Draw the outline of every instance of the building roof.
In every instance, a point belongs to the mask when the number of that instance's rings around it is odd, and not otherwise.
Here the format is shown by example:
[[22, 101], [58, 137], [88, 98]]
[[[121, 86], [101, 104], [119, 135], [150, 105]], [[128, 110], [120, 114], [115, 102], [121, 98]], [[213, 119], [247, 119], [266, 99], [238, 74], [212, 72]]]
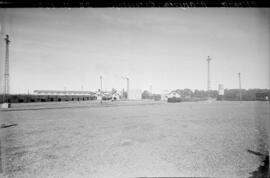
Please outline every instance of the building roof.
[[177, 90], [173, 90], [175, 91], [171, 91], [169, 94], [165, 95], [168, 97], [172, 95], [175, 97], [175, 96], [178, 97], [182, 97], [182, 96]]
[[74, 94], [72, 93], [79, 94], [96, 94], [94, 92], [88, 91], [74, 91], [70, 90], [72, 91], [58, 90], [34, 90], [34, 93], [63, 93], [72, 94], [70, 93]]
[[115, 95], [121, 96], [122, 95], [116, 92], [115, 92], [111, 94], [114, 96]]
[[178, 90], [174, 90], [172, 91], [168, 94], [175, 93], [181, 95], [179, 91]]

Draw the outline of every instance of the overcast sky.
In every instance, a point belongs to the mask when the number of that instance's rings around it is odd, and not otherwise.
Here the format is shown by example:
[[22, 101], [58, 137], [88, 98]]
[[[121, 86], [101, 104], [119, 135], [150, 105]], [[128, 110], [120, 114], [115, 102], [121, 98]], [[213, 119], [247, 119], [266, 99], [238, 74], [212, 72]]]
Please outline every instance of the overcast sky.
[[247, 8], [243, 9], [219, 8], [188, 9], [174, 8], [124, 8], [82, 9], [0, 9], [1, 35], [1, 81], [3, 77], [4, 45], [4, 34], [9, 34], [11, 42], [10, 47], [10, 85], [12, 93], [25, 93], [29, 90], [41, 89], [68, 90], [81, 90], [82, 86], [84, 90], [96, 91], [99, 87], [99, 76], [103, 75], [103, 87], [108, 90], [112, 88], [121, 89], [126, 86], [121, 76], [128, 76], [130, 80], [130, 88], [149, 89], [151, 84], [154, 92], [160, 92], [164, 90], [181, 89], [186, 88], [207, 90], [207, 56], [211, 56], [211, 88], [216, 90], [219, 83], [223, 84], [225, 88], [238, 88], [237, 72], [242, 72], [242, 88], [269, 88], [270, 32], [270, 9]]

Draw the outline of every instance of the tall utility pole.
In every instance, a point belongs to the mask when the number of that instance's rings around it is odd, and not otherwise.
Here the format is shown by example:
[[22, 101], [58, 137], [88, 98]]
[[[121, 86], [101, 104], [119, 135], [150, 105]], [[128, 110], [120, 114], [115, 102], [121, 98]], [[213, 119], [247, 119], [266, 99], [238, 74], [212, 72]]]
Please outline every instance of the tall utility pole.
[[206, 58], [207, 62], [207, 66], [208, 70], [207, 75], [207, 89], [208, 97], [210, 97], [210, 64], [211, 58], [208, 56], [207, 60]]
[[127, 76], [126, 80], [127, 78], [127, 99], [129, 99], [129, 78]]
[[100, 91], [102, 91], [102, 76], [100, 76]]
[[238, 75], [239, 85], [239, 97], [240, 103], [242, 101], [242, 97], [241, 88], [241, 74], [239, 71]]
[[9, 85], [9, 43], [10, 45], [9, 35], [6, 35], [5, 42], [6, 40], [6, 47], [5, 62], [4, 78], [4, 88], [3, 103], [7, 102], [6, 101], [6, 95], [10, 94], [9, 93], [10, 86]]

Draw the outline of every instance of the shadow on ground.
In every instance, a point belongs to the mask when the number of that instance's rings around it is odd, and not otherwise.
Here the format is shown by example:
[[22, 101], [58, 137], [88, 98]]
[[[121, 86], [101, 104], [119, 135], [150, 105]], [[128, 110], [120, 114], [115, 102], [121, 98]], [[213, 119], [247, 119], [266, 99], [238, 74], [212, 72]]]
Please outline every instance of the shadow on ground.
[[37, 110], [46, 110], [63, 109], [68, 109], [85, 108], [90, 108], [107, 107], [117, 107], [128, 106], [149, 105], [156, 105], [165, 104], [163, 103], [142, 103], [124, 104], [117, 104], [103, 103], [104, 104], [89, 105], [69, 106], [64, 106], [48, 107], [44, 107], [32, 108], [34, 107], [28, 108], [17, 108], [1, 109], [0, 111], [4, 112], [17, 111]]
[[19, 124], [2, 124], [1, 123], [0, 128], [6, 128], [16, 126]]
[[261, 153], [253, 151], [248, 149], [247, 152], [248, 152], [255, 155], [260, 156], [263, 158], [262, 164], [258, 167], [258, 169], [249, 174], [253, 174], [248, 178], [268, 178], [270, 177], [269, 170], [269, 154], [267, 155], [265, 155]]

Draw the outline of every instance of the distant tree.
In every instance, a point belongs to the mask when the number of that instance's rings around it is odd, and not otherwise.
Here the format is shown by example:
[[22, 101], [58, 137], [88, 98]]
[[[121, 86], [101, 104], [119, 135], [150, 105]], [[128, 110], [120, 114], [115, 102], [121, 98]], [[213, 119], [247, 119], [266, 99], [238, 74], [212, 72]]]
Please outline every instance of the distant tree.
[[145, 90], [146, 91], [143, 91], [142, 95], [142, 99], [151, 99], [151, 93], [149, 91]]
[[161, 95], [159, 94], [153, 94], [151, 98], [155, 100], [156, 101], [162, 100], [161, 99]]
[[126, 100], [127, 98], [127, 92], [125, 90], [123, 93], [123, 96]]
[[[238, 89], [225, 89], [224, 91], [224, 95], [222, 96], [219, 95], [217, 90], [210, 90], [208, 94], [208, 91], [195, 89], [193, 93], [192, 90], [191, 90], [187, 88], [183, 89], [179, 89], [173, 90], [178, 93], [185, 99], [191, 98], [196, 99], [205, 99], [209, 96], [213, 98], [217, 98], [218, 99], [222, 98], [222, 100], [239, 100], [240, 98], [240, 90]], [[256, 94], [259, 93], [266, 93], [267, 96], [270, 96], [270, 90], [268, 89], [251, 89], [245, 90], [247, 89], [241, 89], [242, 100], [245, 101], [252, 101], [256, 100]]]
[[[270, 90], [268, 89], [251, 89], [245, 90], [247, 89], [241, 89], [242, 100], [245, 101], [252, 101], [256, 100], [256, 93], [270, 93]], [[240, 89], [225, 89], [224, 95], [224, 99], [227, 100], [240, 100]]]
[[238, 96], [239, 90], [237, 89], [225, 89], [224, 92], [224, 99], [227, 100], [238, 100], [239, 98], [239, 94]]
[[201, 98], [202, 96], [201, 92], [199, 91], [201, 90], [195, 89], [194, 92], [194, 97], [196, 97]]
[[185, 88], [185, 89], [181, 91], [182, 95], [182, 96], [187, 97], [192, 97], [193, 95], [193, 91], [191, 89]]
[[218, 91], [216, 90], [210, 90], [209, 92], [209, 96], [212, 98], [217, 98], [218, 94]]
[[197, 90], [197, 88], [194, 92], [193, 96], [199, 98], [206, 98], [207, 96], [207, 92], [203, 90]]

